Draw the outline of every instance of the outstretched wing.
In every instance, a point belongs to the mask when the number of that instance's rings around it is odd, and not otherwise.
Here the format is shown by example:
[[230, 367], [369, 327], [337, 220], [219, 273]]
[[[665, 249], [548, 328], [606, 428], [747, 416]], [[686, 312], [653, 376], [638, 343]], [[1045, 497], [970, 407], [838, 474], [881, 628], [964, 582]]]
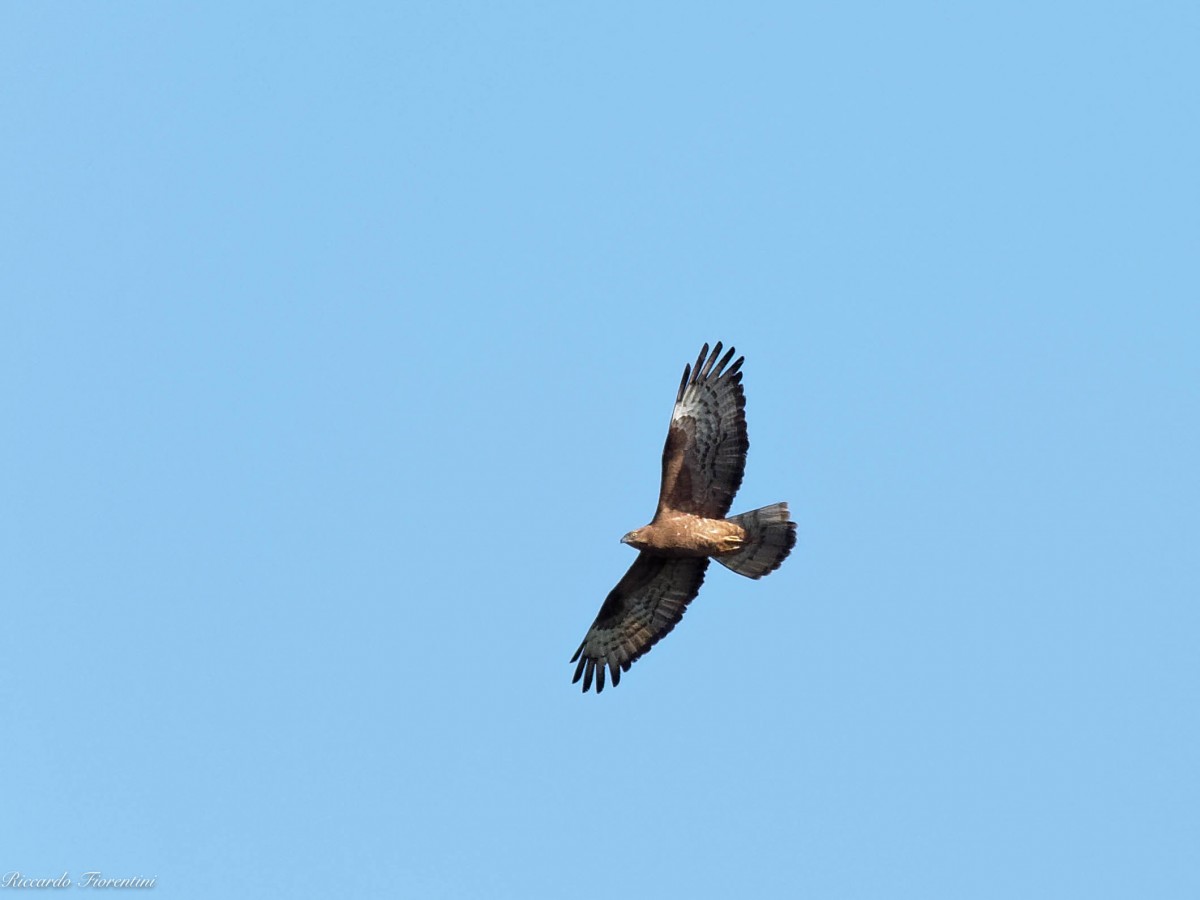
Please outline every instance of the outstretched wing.
[[727, 514], [742, 480], [749, 445], [744, 414], [745, 401], [740, 370], [744, 356], [725, 369], [735, 352], [732, 347], [720, 358], [722, 344], [718, 341], [710, 355], [708, 345], [704, 345], [694, 366], [685, 366], [672, 416], [663, 456], [663, 469], [658, 511], [666, 509], [712, 518], [722, 518]]
[[572, 683], [583, 679], [583, 692], [590, 690], [595, 675], [597, 694], [604, 689], [606, 666], [610, 673], [613, 685], [619, 684], [621, 673], [648, 651], [680, 621], [687, 605], [697, 594], [703, 581], [709, 560], [705, 558], [668, 558], [642, 552], [622, 579], [610, 593], [571, 662], [578, 662]]

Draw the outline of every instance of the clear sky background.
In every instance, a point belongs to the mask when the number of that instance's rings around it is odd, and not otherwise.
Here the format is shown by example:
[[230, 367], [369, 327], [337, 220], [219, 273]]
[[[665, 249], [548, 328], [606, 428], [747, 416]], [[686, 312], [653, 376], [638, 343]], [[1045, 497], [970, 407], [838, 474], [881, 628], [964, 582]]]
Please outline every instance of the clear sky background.
[[[0, 11], [0, 376], [2, 380], [0, 725], [3, 729], [0, 873], [157, 878], [156, 896], [499, 898], [699, 897], [1189, 898], [1200, 897], [1200, 5], [1135, 3], [554, 4], [8, 3]], [[789, 500], [800, 542], [780, 572], [754, 583], [715, 566], [681, 626], [604, 695], [581, 696], [567, 661], [633, 553], [617, 539], [652, 515], [669, 412], [683, 364], [716, 339], [744, 352], [751, 454], [736, 510]]]

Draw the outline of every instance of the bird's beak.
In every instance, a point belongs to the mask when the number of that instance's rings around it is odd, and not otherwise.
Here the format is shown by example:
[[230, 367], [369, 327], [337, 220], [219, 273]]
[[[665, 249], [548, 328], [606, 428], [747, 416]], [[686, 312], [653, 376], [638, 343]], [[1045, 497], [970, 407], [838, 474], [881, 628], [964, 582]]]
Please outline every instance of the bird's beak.
[[631, 533], [627, 533], [627, 534], [623, 536], [620, 540], [621, 543], [626, 544], [630, 542], [631, 537]]

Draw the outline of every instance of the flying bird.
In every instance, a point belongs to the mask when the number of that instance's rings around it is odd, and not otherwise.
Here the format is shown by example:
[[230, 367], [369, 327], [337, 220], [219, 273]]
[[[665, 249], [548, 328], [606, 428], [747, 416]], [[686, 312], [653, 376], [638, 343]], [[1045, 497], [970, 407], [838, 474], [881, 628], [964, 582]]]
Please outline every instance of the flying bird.
[[741, 368], [744, 356], [729, 365], [734, 349], [721, 356], [722, 345], [719, 341], [711, 352], [705, 343], [694, 365], [684, 365], [662, 458], [662, 480], [656, 514], [649, 524], [628, 533], [620, 540], [640, 551], [636, 560], [607, 598], [571, 662], [577, 663], [572, 684], [583, 680], [582, 690], [587, 693], [595, 681], [597, 694], [604, 689], [606, 669], [615, 687], [623, 672], [674, 628], [702, 585], [710, 558], [737, 573], [756, 580], [778, 568], [796, 543], [795, 523], [789, 520], [787, 503], [779, 503], [726, 518], [742, 479], [748, 447]]

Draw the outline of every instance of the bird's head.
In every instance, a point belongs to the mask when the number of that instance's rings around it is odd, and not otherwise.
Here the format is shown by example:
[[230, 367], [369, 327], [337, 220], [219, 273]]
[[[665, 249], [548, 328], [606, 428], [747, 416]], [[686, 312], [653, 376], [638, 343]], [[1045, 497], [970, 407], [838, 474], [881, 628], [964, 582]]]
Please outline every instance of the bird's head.
[[621, 542], [634, 547], [639, 550], [644, 549], [647, 545], [643, 535], [643, 529], [637, 529], [626, 534], [621, 538]]

